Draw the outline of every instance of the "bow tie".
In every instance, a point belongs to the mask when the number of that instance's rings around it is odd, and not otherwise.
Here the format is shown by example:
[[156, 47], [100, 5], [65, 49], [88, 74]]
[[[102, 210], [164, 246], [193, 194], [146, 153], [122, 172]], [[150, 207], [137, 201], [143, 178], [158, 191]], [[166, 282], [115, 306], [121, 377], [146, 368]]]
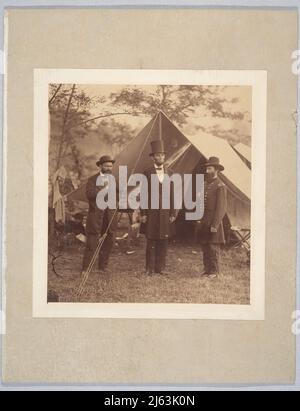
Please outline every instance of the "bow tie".
[[160, 171], [163, 170], [163, 167], [156, 167], [156, 170]]

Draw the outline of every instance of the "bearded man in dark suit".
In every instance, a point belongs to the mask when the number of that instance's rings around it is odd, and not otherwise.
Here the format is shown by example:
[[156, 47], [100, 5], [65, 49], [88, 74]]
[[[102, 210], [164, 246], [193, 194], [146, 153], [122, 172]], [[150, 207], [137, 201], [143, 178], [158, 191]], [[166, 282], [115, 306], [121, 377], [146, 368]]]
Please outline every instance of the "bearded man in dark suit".
[[[99, 173], [89, 178], [86, 187], [86, 195], [88, 199], [89, 205], [86, 227], [86, 235], [87, 239], [85, 251], [83, 259], [82, 268], [83, 274], [87, 269], [98, 245], [100, 237], [107, 231], [107, 236], [100, 250], [98, 260], [98, 269], [103, 272], [107, 271], [109, 258], [115, 241], [115, 234], [117, 226], [117, 215], [116, 210], [108, 207], [104, 209], [100, 209], [97, 204], [97, 196], [100, 190], [107, 189], [109, 182], [109, 177], [112, 173], [113, 165], [115, 161], [110, 156], [104, 155], [96, 163], [99, 168]], [[101, 185], [97, 185], [97, 181], [101, 183]]]
[[219, 272], [219, 258], [220, 244], [225, 244], [225, 239], [223, 225], [222, 221], [226, 213], [227, 205], [227, 190], [225, 185], [217, 174], [225, 169], [220, 163], [219, 158], [215, 157], [210, 157], [208, 162], [205, 164], [206, 170], [206, 175], [204, 189], [204, 213], [202, 218], [199, 222], [201, 228], [197, 231], [200, 233], [200, 240], [202, 245], [204, 270], [201, 274], [209, 277], [210, 278], [216, 278]]
[[[164, 179], [168, 176], [170, 178], [173, 174], [171, 170], [168, 170], [164, 164], [166, 155], [162, 139], [151, 142], [151, 156], [153, 160], [153, 165], [143, 172], [148, 182], [148, 207], [141, 209], [141, 220], [143, 224], [142, 232], [144, 232], [147, 238], [146, 257], [146, 275], [159, 274], [166, 275], [166, 260], [168, 244], [172, 229], [172, 225], [176, 218], [176, 211], [174, 207], [174, 187], [171, 181], [169, 193], [170, 197], [169, 208], [163, 208], [162, 196]], [[154, 182], [158, 184], [158, 208], [151, 208], [151, 194], [153, 194]]]

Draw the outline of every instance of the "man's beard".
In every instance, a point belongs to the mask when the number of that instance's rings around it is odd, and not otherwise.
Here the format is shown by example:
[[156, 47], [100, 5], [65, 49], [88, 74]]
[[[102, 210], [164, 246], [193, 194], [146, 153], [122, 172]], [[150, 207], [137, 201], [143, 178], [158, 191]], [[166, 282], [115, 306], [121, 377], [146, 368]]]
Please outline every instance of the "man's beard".
[[112, 174], [112, 171], [110, 170], [102, 170], [102, 173], [105, 174]]
[[207, 173], [206, 176], [207, 180], [211, 180], [215, 178], [217, 174], [215, 173]]

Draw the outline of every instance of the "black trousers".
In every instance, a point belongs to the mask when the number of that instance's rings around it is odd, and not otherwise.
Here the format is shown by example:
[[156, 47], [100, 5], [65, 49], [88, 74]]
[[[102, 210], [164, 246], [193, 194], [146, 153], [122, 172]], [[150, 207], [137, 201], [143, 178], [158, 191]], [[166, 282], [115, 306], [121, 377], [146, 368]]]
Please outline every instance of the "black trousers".
[[204, 269], [207, 273], [214, 274], [212, 273], [216, 274], [219, 273], [219, 260], [220, 248], [219, 244], [207, 243], [206, 244], [202, 244], [203, 258]]
[[[85, 271], [88, 267], [97, 247], [99, 242], [99, 238], [104, 234], [107, 228], [109, 222], [108, 218], [108, 213], [105, 213], [105, 218], [104, 216], [101, 234], [87, 233], [87, 241], [82, 264], [82, 270]], [[101, 269], [106, 269], [108, 264], [110, 255], [115, 242], [115, 232], [111, 227], [107, 234], [107, 236], [100, 250], [98, 258], [98, 269], [103, 270]]]
[[166, 260], [168, 243], [168, 239], [155, 240], [149, 239], [147, 240], [146, 255], [146, 271], [153, 273], [153, 272], [160, 273], [164, 271], [166, 266]]

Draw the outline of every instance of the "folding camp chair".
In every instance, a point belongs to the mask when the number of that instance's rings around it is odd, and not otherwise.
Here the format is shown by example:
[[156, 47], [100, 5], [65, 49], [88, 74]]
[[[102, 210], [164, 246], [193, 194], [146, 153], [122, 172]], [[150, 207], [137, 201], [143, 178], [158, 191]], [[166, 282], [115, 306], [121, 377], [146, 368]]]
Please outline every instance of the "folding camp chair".
[[250, 244], [251, 230], [247, 228], [243, 228], [231, 227], [231, 230], [237, 239], [237, 242], [234, 243], [231, 248], [235, 248], [242, 247], [246, 250], [247, 254], [247, 255], [250, 259], [250, 254], [251, 246]]

